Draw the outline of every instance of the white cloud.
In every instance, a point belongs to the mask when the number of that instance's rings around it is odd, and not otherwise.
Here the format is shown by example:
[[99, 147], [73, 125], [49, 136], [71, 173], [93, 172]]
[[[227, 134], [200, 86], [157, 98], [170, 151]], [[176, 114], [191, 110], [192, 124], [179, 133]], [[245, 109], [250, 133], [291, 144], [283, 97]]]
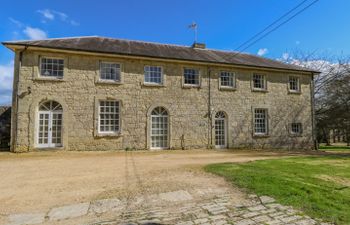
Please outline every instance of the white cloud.
[[74, 26], [79, 26], [81, 24], [73, 20], [72, 21], [71, 19], [70, 24]]
[[52, 12], [59, 16], [62, 21], [66, 21], [68, 19], [68, 15], [62, 12], [56, 11], [54, 11]]
[[[20, 38], [24, 38], [22, 34], [26, 35], [29, 39], [33, 40], [46, 39], [48, 35], [47, 34], [46, 32], [38, 28], [36, 28], [26, 25], [23, 23], [11, 17], [8, 18], [8, 19], [19, 28], [24, 28], [21, 33], [19, 30], [12, 31], [13, 40], [17, 40]], [[23, 34], [22, 33], [23, 31]]]
[[23, 27], [23, 23], [11, 17], [7, 18], [14, 24], [19, 27], [21, 27], [19, 28]]
[[58, 18], [63, 22], [69, 23], [70, 24], [74, 26], [78, 26], [79, 24], [79, 23], [72, 19], [65, 13], [58, 11], [47, 9], [43, 9], [45, 10], [37, 10], [37, 12], [41, 14], [43, 18], [42, 23], [46, 23], [48, 19], [52, 21]]
[[32, 40], [48, 39], [47, 38], [47, 33], [44, 31], [38, 28], [34, 28], [29, 26], [27, 26], [23, 31], [26, 36]]
[[12, 60], [10, 63], [6, 64], [0, 65], [0, 105], [10, 105], [12, 96], [13, 75], [13, 72], [14, 64]]
[[41, 14], [44, 18], [49, 20], [53, 20], [55, 19], [55, 15], [48, 9], [43, 9], [45, 10], [37, 10], [37, 12]]
[[268, 53], [268, 49], [266, 48], [262, 48], [258, 50], [257, 54], [260, 56], [262, 56]]
[[283, 61], [284, 60], [288, 60], [290, 57], [289, 53], [283, 53], [282, 56]]

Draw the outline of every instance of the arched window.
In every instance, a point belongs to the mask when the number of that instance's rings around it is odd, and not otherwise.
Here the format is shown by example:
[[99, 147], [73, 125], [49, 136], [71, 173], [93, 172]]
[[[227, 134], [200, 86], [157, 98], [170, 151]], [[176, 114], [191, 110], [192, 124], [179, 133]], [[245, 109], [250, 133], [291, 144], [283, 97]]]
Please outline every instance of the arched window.
[[37, 134], [37, 146], [40, 147], [50, 148], [51, 147], [58, 147], [62, 146], [62, 105], [55, 101], [45, 101], [39, 105], [38, 117]]
[[226, 116], [225, 112], [221, 111], [220, 111], [215, 114], [215, 144], [216, 148], [226, 148], [227, 146], [227, 125]]
[[62, 105], [55, 101], [46, 101], [42, 103], [41, 103], [39, 107], [39, 110], [42, 111], [62, 111]]
[[168, 115], [168, 113], [166, 109], [162, 107], [157, 107], [153, 109], [151, 115]]
[[163, 149], [168, 148], [168, 141], [169, 137], [168, 136], [169, 134], [168, 130], [169, 124], [168, 113], [166, 109], [162, 107], [157, 107], [152, 110], [151, 115], [151, 124], [150, 128], [151, 128], [150, 132], [151, 140], [151, 148], [154, 149]]
[[226, 118], [226, 114], [224, 112], [220, 111], [216, 113], [215, 118]]

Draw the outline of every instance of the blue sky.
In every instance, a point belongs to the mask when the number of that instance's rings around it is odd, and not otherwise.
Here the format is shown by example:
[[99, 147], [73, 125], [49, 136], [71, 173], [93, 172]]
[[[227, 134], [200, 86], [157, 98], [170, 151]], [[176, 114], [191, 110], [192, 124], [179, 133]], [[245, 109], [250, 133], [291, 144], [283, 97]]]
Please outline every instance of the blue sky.
[[[301, 0], [195, 0], [146, 0], [110, 1], [104, 0], [95, 1], [81, 0], [5, 0], [1, 2], [0, 15], [0, 41], [97, 35], [110, 37], [187, 45], [192, 44], [194, 38], [193, 31], [187, 28], [194, 20], [198, 25], [198, 41], [206, 43], [208, 48], [233, 50], [289, 10], [298, 4]], [[281, 58], [283, 54], [298, 49], [305, 52], [317, 51], [330, 53], [334, 55], [341, 54], [350, 55], [350, 25], [350, 0], [319, 0], [316, 4], [262, 40], [244, 51], [270, 58]], [[0, 50], [0, 104], [9, 104], [11, 92], [12, 66], [13, 54], [1, 45]]]

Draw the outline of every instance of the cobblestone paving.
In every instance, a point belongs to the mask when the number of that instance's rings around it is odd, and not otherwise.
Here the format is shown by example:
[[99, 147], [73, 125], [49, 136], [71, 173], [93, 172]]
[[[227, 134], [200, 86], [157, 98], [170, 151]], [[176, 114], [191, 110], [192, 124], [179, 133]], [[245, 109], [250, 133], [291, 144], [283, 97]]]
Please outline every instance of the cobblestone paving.
[[[136, 198], [127, 200], [111, 199], [98, 200], [93, 202], [70, 205], [53, 208], [44, 213], [13, 214], [8, 216], [9, 224], [13, 225], [34, 224], [69, 224], [102, 225], [137, 224], [165, 224], [188, 225], [208, 225], [212, 224], [217, 225], [234, 224], [239, 225], [268, 224], [283, 224], [304, 225], [315, 224], [324, 225], [328, 224], [316, 219], [313, 219], [290, 207], [276, 203], [274, 199], [267, 196], [258, 197], [254, 195], [247, 196], [243, 204], [237, 204], [237, 200], [226, 190], [201, 190], [203, 189], [189, 192], [183, 190], [146, 196], [140, 196]], [[100, 221], [98, 222], [77, 222], [75, 219], [83, 218], [88, 216], [89, 220], [82, 221]], [[108, 221], [101, 222], [102, 218], [108, 218]], [[102, 217], [107, 213], [111, 215], [108, 217]]]
[[122, 218], [112, 221], [96, 223], [93, 225], [146, 224], [165, 224], [188, 225], [211, 225], [209, 224], [218, 225], [232, 224], [239, 225], [268, 224], [275, 225], [283, 224], [300, 225], [308, 225], [315, 224], [326, 225], [331, 223], [323, 223], [322, 221], [310, 218], [299, 211], [295, 210], [291, 207], [284, 206], [276, 203], [274, 199], [267, 196], [258, 197], [254, 195], [248, 196], [249, 201], [245, 204], [239, 205], [235, 205], [232, 201], [230, 194], [221, 194], [210, 200], [197, 203], [188, 203], [176, 209], [170, 210], [167, 208], [155, 208], [144, 211], [133, 211], [125, 212], [122, 216]]

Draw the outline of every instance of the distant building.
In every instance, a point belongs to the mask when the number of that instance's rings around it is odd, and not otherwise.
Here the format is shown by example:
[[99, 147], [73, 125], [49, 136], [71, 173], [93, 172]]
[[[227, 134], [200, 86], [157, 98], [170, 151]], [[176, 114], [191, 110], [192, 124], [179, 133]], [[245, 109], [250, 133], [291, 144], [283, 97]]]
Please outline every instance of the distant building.
[[0, 149], [9, 149], [10, 145], [10, 139], [11, 121], [11, 107], [7, 106], [0, 106]]

